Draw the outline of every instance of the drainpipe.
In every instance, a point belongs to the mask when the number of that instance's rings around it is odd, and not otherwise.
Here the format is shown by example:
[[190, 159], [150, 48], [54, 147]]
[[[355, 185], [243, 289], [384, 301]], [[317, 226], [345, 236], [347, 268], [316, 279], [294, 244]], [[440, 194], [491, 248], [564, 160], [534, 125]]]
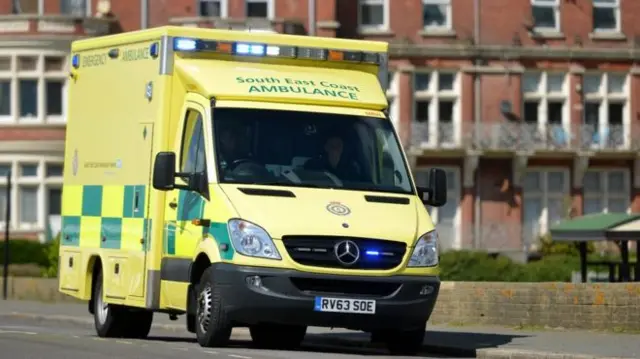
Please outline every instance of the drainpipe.
[[314, 0], [308, 0], [308, 35], [311, 36], [315, 36], [316, 30], [316, 1]]
[[[474, 220], [474, 236], [473, 245], [476, 250], [480, 248], [482, 231], [481, 230], [481, 193], [479, 184], [480, 178], [480, 168], [479, 163], [474, 175], [475, 179]], [[474, 133], [476, 140], [479, 139], [481, 119], [482, 114], [481, 107], [482, 103], [481, 90], [481, 75], [476, 71], [474, 74]], [[480, 0], [474, 0], [474, 46], [479, 46], [481, 41], [480, 34], [480, 18]], [[477, 58], [474, 61], [476, 66], [481, 65], [481, 60]]]
[[149, 26], [149, 0], [141, 0], [141, 7], [140, 28], [142, 29], [147, 29]]

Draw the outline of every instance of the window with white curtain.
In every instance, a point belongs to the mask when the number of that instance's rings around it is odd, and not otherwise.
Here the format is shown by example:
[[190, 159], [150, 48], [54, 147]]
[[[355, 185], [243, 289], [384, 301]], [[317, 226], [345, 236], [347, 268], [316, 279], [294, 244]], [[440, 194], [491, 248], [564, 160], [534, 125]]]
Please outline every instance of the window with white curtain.
[[[445, 170], [447, 179], [447, 203], [441, 207], [426, 207], [430, 214], [432, 220], [436, 226], [438, 233], [441, 246], [441, 251], [445, 251], [449, 249], [460, 249], [461, 245], [460, 216], [461, 180], [461, 173], [459, 168], [437, 166]], [[428, 169], [420, 168], [413, 173], [415, 173], [415, 178], [417, 186], [425, 186], [428, 182]]]
[[536, 243], [539, 237], [543, 235], [548, 231], [549, 227], [553, 225], [566, 217], [569, 209], [566, 202], [569, 195], [569, 170], [560, 168], [556, 169], [540, 169], [532, 168], [527, 170], [523, 182], [523, 212], [522, 216], [523, 224], [523, 233], [526, 243]]
[[584, 214], [603, 213], [628, 213], [630, 204], [630, 195], [631, 191], [629, 171], [624, 169], [590, 169], [585, 173], [583, 186], [584, 192], [584, 206], [583, 210]]

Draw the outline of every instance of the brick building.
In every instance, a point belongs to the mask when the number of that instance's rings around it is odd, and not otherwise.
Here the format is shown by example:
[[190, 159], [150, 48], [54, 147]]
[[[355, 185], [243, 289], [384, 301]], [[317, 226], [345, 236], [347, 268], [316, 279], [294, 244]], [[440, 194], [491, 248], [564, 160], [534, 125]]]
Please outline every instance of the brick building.
[[[640, 1], [626, 0], [316, 0], [315, 35], [390, 41], [392, 71], [388, 91], [390, 111], [412, 160], [419, 181], [425, 168], [437, 165], [450, 170], [450, 204], [432, 211], [447, 247], [486, 249], [511, 253], [522, 258], [553, 221], [571, 214], [640, 210], [640, 162], [636, 155], [640, 146], [640, 68], [635, 64], [640, 58], [640, 24], [633, 19], [640, 15]], [[49, 78], [46, 53], [62, 56], [70, 38], [105, 31], [136, 30], [145, 17], [149, 26], [175, 25], [232, 28], [263, 28], [281, 32], [303, 34], [308, 31], [308, 0], [149, 0], [149, 15], [142, 18], [140, 0], [83, 1], [79, 0], [23, 0], [31, 5], [28, 16], [12, 12], [11, 0], [0, 0], [0, 24], [1, 49], [11, 58], [0, 93], [12, 93], [11, 97], [0, 97], [0, 112], [10, 114], [0, 128], [0, 173], [5, 160], [13, 161], [17, 180], [22, 180], [21, 163], [33, 160], [39, 167], [33, 180], [39, 190], [24, 196], [19, 188], [14, 195], [17, 214], [14, 225], [20, 227], [27, 212], [20, 209], [36, 203], [38, 224], [32, 228], [41, 229], [47, 214], [48, 189], [47, 158], [61, 160], [64, 129], [64, 105], [57, 120], [45, 115], [48, 108]], [[22, 67], [18, 53], [39, 54], [34, 72], [26, 75], [31, 85], [21, 79]], [[53, 26], [46, 20], [62, 12], [72, 14], [54, 18], [78, 20]], [[116, 18], [113, 24], [98, 14], [98, 2]], [[31, 100], [34, 116], [34, 121], [24, 119], [30, 112], [22, 109]], [[63, 33], [55, 29], [70, 22], [74, 31]], [[56, 149], [37, 146], [57, 142]], [[33, 41], [17, 40], [27, 36]]]

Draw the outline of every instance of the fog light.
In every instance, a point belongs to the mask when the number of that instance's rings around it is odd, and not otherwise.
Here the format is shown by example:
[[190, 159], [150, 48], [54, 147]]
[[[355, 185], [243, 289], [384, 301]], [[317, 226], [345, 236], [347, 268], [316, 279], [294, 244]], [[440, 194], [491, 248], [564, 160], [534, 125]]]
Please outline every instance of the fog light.
[[424, 285], [421, 290], [420, 293], [420, 295], [424, 296], [433, 293], [434, 289], [434, 287], [430, 285]]
[[245, 278], [248, 285], [257, 288], [262, 288], [262, 282], [260, 277], [258, 276], [250, 276]]

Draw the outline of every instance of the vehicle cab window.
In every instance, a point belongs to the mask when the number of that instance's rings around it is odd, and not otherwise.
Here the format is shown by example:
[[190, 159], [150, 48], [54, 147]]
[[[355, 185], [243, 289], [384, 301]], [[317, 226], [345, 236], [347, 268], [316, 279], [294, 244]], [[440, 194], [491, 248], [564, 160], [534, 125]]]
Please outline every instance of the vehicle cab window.
[[191, 173], [202, 173], [206, 171], [205, 144], [203, 126], [202, 115], [198, 112], [194, 110], [190, 110], [187, 114], [183, 134], [181, 151], [180, 172]]

